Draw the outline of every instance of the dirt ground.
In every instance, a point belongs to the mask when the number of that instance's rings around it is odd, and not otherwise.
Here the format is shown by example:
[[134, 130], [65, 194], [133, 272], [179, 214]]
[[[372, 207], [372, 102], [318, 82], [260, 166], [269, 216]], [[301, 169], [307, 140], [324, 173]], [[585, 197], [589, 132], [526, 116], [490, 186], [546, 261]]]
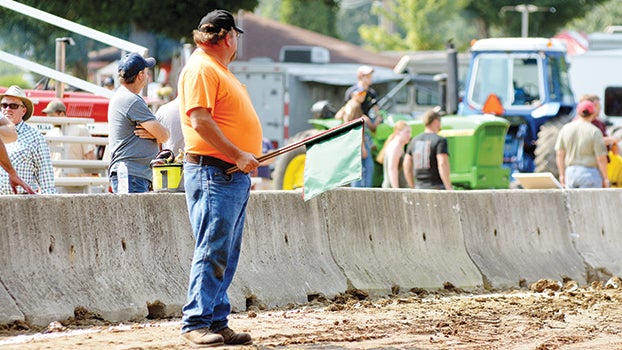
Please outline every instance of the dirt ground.
[[[578, 286], [573, 281], [563, 282], [542, 280], [531, 285], [529, 289], [481, 294], [468, 293], [448, 286], [443, 290], [431, 293], [420, 290], [412, 290], [381, 298], [371, 298], [361, 291], [350, 291], [331, 300], [321, 298], [305, 305], [293, 305], [279, 310], [262, 310], [255, 306], [246, 312], [233, 314], [229, 325], [236, 330], [250, 332], [255, 340], [252, 346], [219, 348], [248, 349], [505, 349], [622, 349], [622, 292], [620, 280], [615, 277], [605, 283], [595, 282], [588, 286]], [[75, 318], [53, 323], [46, 329], [37, 329], [24, 323], [0, 327], [0, 349], [120, 349], [129, 350], [170, 349], [175, 350], [191, 348], [179, 335], [180, 320], [146, 320], [142, 322], [123, 324], [106, 324], [85, 310], [77, 310]]]

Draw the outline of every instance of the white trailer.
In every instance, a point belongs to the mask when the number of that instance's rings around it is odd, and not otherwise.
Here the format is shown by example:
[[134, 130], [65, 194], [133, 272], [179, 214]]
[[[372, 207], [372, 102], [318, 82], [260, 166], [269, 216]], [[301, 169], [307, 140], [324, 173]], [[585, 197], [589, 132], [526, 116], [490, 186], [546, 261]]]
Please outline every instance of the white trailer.
[[[242, 83], [246, 85], [255, 108], [261, 120], [264, 136], [280, 146], [284, 145], [288, 138], [298, 133], [311, 128], [307, 120], [312, 117], [311, 108], [316, 101], [327, 100], [336, 110], [344, 104], [344, 95], [347, 88], [357, 82], [356, 74], [359, 64], [328, 64], [251, 61], [235, 61], [230, 64], [229, 68]], [[381, 98], [393, 86], [403, 79], [404, 75], [395, 73], [389, 68], [374, 66], [375, 71], [373, 75], [373, 87]]]
[[619, 26], [609, 26], [602, 32], [591, 33], [587, 36], [588, 44], [588, 50], [583, 53], [568, 56], [570, 81], [577, 101], [585, 94], [594, 94], [600, 97], [602, 107], [600, 115], [617, 127], [622, 126], [622, 75], [619, 70], [622, 62], [622, 33]]

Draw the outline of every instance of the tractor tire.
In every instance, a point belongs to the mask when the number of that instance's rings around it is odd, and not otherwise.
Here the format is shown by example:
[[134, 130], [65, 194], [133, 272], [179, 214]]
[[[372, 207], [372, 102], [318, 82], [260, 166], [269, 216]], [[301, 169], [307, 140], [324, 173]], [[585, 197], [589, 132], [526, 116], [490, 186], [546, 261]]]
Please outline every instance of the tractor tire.
[[[291, 190], [303, 187], [304, 170], [304, 166], [306, 158], [306, 150], [305, 146], [301, 146], [283, 154], [276, 158], [275, 163], [274, 171], [272, 175], [274, 182], [274, 188], [277, 190]], [[287, 144], [292, 144], [319, 133], [322, 130], [310, 129], [299, 133], [289, 139]]]
[[571, 116], [560, 116], [550, 120], [541, 126], [538, 135], [536, 142], [536, 147], [534, 152], [535, 160], [535, 172], [550, 172], [558, 179], [558, 170], [556, 162], [556, 157], [555, 144], [562, 126], [571, 120]]

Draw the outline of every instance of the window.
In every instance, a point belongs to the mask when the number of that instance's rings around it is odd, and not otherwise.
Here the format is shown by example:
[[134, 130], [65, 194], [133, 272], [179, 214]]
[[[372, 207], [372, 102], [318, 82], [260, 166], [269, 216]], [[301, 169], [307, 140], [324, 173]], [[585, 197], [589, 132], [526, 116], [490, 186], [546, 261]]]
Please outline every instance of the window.
[[604, 100], [604, 112], [606, 116], [622, 116], [622, 87], [608, 87], [605, 89]]
[[495, 94], [500, 100], [504, 107], [511, 107], [529, 106], [540, 100], [541, 92], [541, 86], [540, 61], [536, 55], [524, 55], [488, 54], [482, 54], [475, 61], [475, 66], [473, 74], [474, 78], [471, 83], [471, 92], [469, 98], [473, 104], [481, 106], [485, 103], [490, 94]]

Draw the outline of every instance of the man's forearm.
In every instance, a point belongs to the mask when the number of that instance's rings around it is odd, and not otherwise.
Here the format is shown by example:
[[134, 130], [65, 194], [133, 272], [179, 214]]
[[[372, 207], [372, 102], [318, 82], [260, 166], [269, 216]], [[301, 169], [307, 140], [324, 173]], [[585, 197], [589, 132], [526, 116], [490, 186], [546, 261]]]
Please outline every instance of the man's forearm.
[[233, 161], [241, 172], [248, 173], [256, 169], [259, 165], [255, 155], [240, 149], [227, 138], [213, 119], [207, 109], [200, 108], [191, 112], [190, 117], [191, 125], [204, 141], [210, 144], [220, 152]]
[[404, 158], [403, 165], [403, 172], [407, 183], [409, 187], [410, 188], [414, 188], [414, 177], [412, 167], [412, 163], [411, 156], [407, 154]]
[[191, 113], [191, 123], [193, 128], [194, 128], [204, 141], [210, 144], [229, 158], [235, 161], [240, 155], [242, 151], [230, 141], [226, 137], [213, 119], [206, 110], [196, 110]]
[[564, 161], [565, 156], [565, 152], [562, 150], [558, 150], [556, 153], [556, 162], [558, 170], [558, 176], [563, 186], [565, 183], [565, 159]]
[[599, 171], [603, 180], [607, 179], [608, 181], [607, 166], [608, 163], [607, 156], [600, 156], [596, 158], [598, 159], [597, 160]]
[[450, 178], [450, 170], [449, 159], [447, 154], [439, 154], [437, 157], [438, 166], [439, 174], [444, 185], [445, 189], [449, 190], [453, 189]]
[[439, 174], [444, 185], [447, 190], [453, 189], [450, 178], [449, 166], [447, 165], [440, 167]]

